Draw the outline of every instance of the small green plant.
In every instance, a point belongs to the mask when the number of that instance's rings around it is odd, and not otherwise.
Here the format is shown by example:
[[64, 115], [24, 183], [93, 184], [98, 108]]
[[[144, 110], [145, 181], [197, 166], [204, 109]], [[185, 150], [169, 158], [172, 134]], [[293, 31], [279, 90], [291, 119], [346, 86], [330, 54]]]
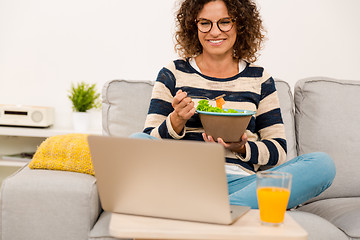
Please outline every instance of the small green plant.
[[86, 112], [86, 111], [94, 108], [98, 108], [101, 106], [100, 99], [100, 95], [101, 94], [97, 93], [96, 87], [96, 84], [91, 84], [91, 85], [84, 82], [81, 82], [76, 85], [75, 86], [72, 82], [71, 88], [69, 92], [68, 98], [72, 101], [73, 106], [73, 110], [77, 112]]

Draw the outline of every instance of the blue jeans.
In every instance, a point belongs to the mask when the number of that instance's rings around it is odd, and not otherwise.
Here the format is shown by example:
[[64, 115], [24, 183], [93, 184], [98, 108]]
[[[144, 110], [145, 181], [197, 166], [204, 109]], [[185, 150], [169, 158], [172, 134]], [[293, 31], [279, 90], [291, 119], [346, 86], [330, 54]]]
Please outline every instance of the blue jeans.
[[[265, 171], [270, 171], [287, 172], [292, 174], [292, 184], [290, 197], [287, 208], [289, 209], [297, 206], [312, 198], [317, 196], [324, 191], [331, 185], [336, 173], [335, 166], [333, 161], [330, 156], [325, 153], [319, 152], [315, 152], [299, 156], [285, 163]], [[236, 205], [246, 205], [251, 207], [257, 209], [258, 205], [256, 191], [256, 175], [252, 175], [244, 177], [240, 177], [236, 175], [227, 174], [230, 203]]]
[[[330, 156], [325, 153], [319, 152], [315, 152], [299, 156], [285, 163], [265, 171], [270, 171], [287, 172], [292, 174], [292, 184], [290, 197], [287, 209], [295, 207], [318, 195], [324, 191], [331, 185], [336, 173], [335, 165]], [[258, 205], [256, 191], [256, 174], [244, 177], [242, 176], [231, 174], [227, 174], [230, 204], [250, 206], [252, 208], [257, 209]], [[147, 134], [141, 133], [135, 133], [131, 137], [142, 138], [157, 139]]]

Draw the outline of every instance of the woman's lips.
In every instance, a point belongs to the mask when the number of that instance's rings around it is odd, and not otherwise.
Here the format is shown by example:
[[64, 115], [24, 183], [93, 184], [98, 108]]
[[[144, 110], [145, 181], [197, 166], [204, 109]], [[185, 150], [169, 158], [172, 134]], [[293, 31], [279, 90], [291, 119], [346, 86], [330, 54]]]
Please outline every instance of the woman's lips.
[[218, 46], [222, 44], [224, 40], [225, 39], [221, 39], [217, 40], [209, 40], [207, 41], [211, 44], [210, 45], [214, 46]]

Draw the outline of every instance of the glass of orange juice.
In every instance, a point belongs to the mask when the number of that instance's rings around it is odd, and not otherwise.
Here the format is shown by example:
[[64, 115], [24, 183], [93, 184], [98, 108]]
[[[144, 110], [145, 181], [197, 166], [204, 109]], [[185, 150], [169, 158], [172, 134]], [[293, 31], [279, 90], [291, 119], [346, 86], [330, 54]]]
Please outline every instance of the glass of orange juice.
[[292, 175], [290, 173], [282, 172], [265, 171], [257, 173], [257, 194], [258, 202], [260, 213], [260, 219], [263, 224], [270, 225], [279, 225], [283, 223], [286, 210], [289, 199], [291, 188]]

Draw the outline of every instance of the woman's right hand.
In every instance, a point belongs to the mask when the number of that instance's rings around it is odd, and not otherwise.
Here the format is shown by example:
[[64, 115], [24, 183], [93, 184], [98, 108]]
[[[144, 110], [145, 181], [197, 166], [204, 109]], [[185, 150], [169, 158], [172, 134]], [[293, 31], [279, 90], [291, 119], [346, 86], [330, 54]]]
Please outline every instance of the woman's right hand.
[[194, 103], [190, 97], [187, 97], [187, 93], [180, 90], [182, 89], [178, 90], [173, 100], [172, 105], [174, 109], [174, 110], [170, 115], [170, 119], [173, 129], [177, 132], [175, 133], [180, 134], [184, 128], [187, 121], [188, 120], [194, 115], [196, 110], [194, 106]]

